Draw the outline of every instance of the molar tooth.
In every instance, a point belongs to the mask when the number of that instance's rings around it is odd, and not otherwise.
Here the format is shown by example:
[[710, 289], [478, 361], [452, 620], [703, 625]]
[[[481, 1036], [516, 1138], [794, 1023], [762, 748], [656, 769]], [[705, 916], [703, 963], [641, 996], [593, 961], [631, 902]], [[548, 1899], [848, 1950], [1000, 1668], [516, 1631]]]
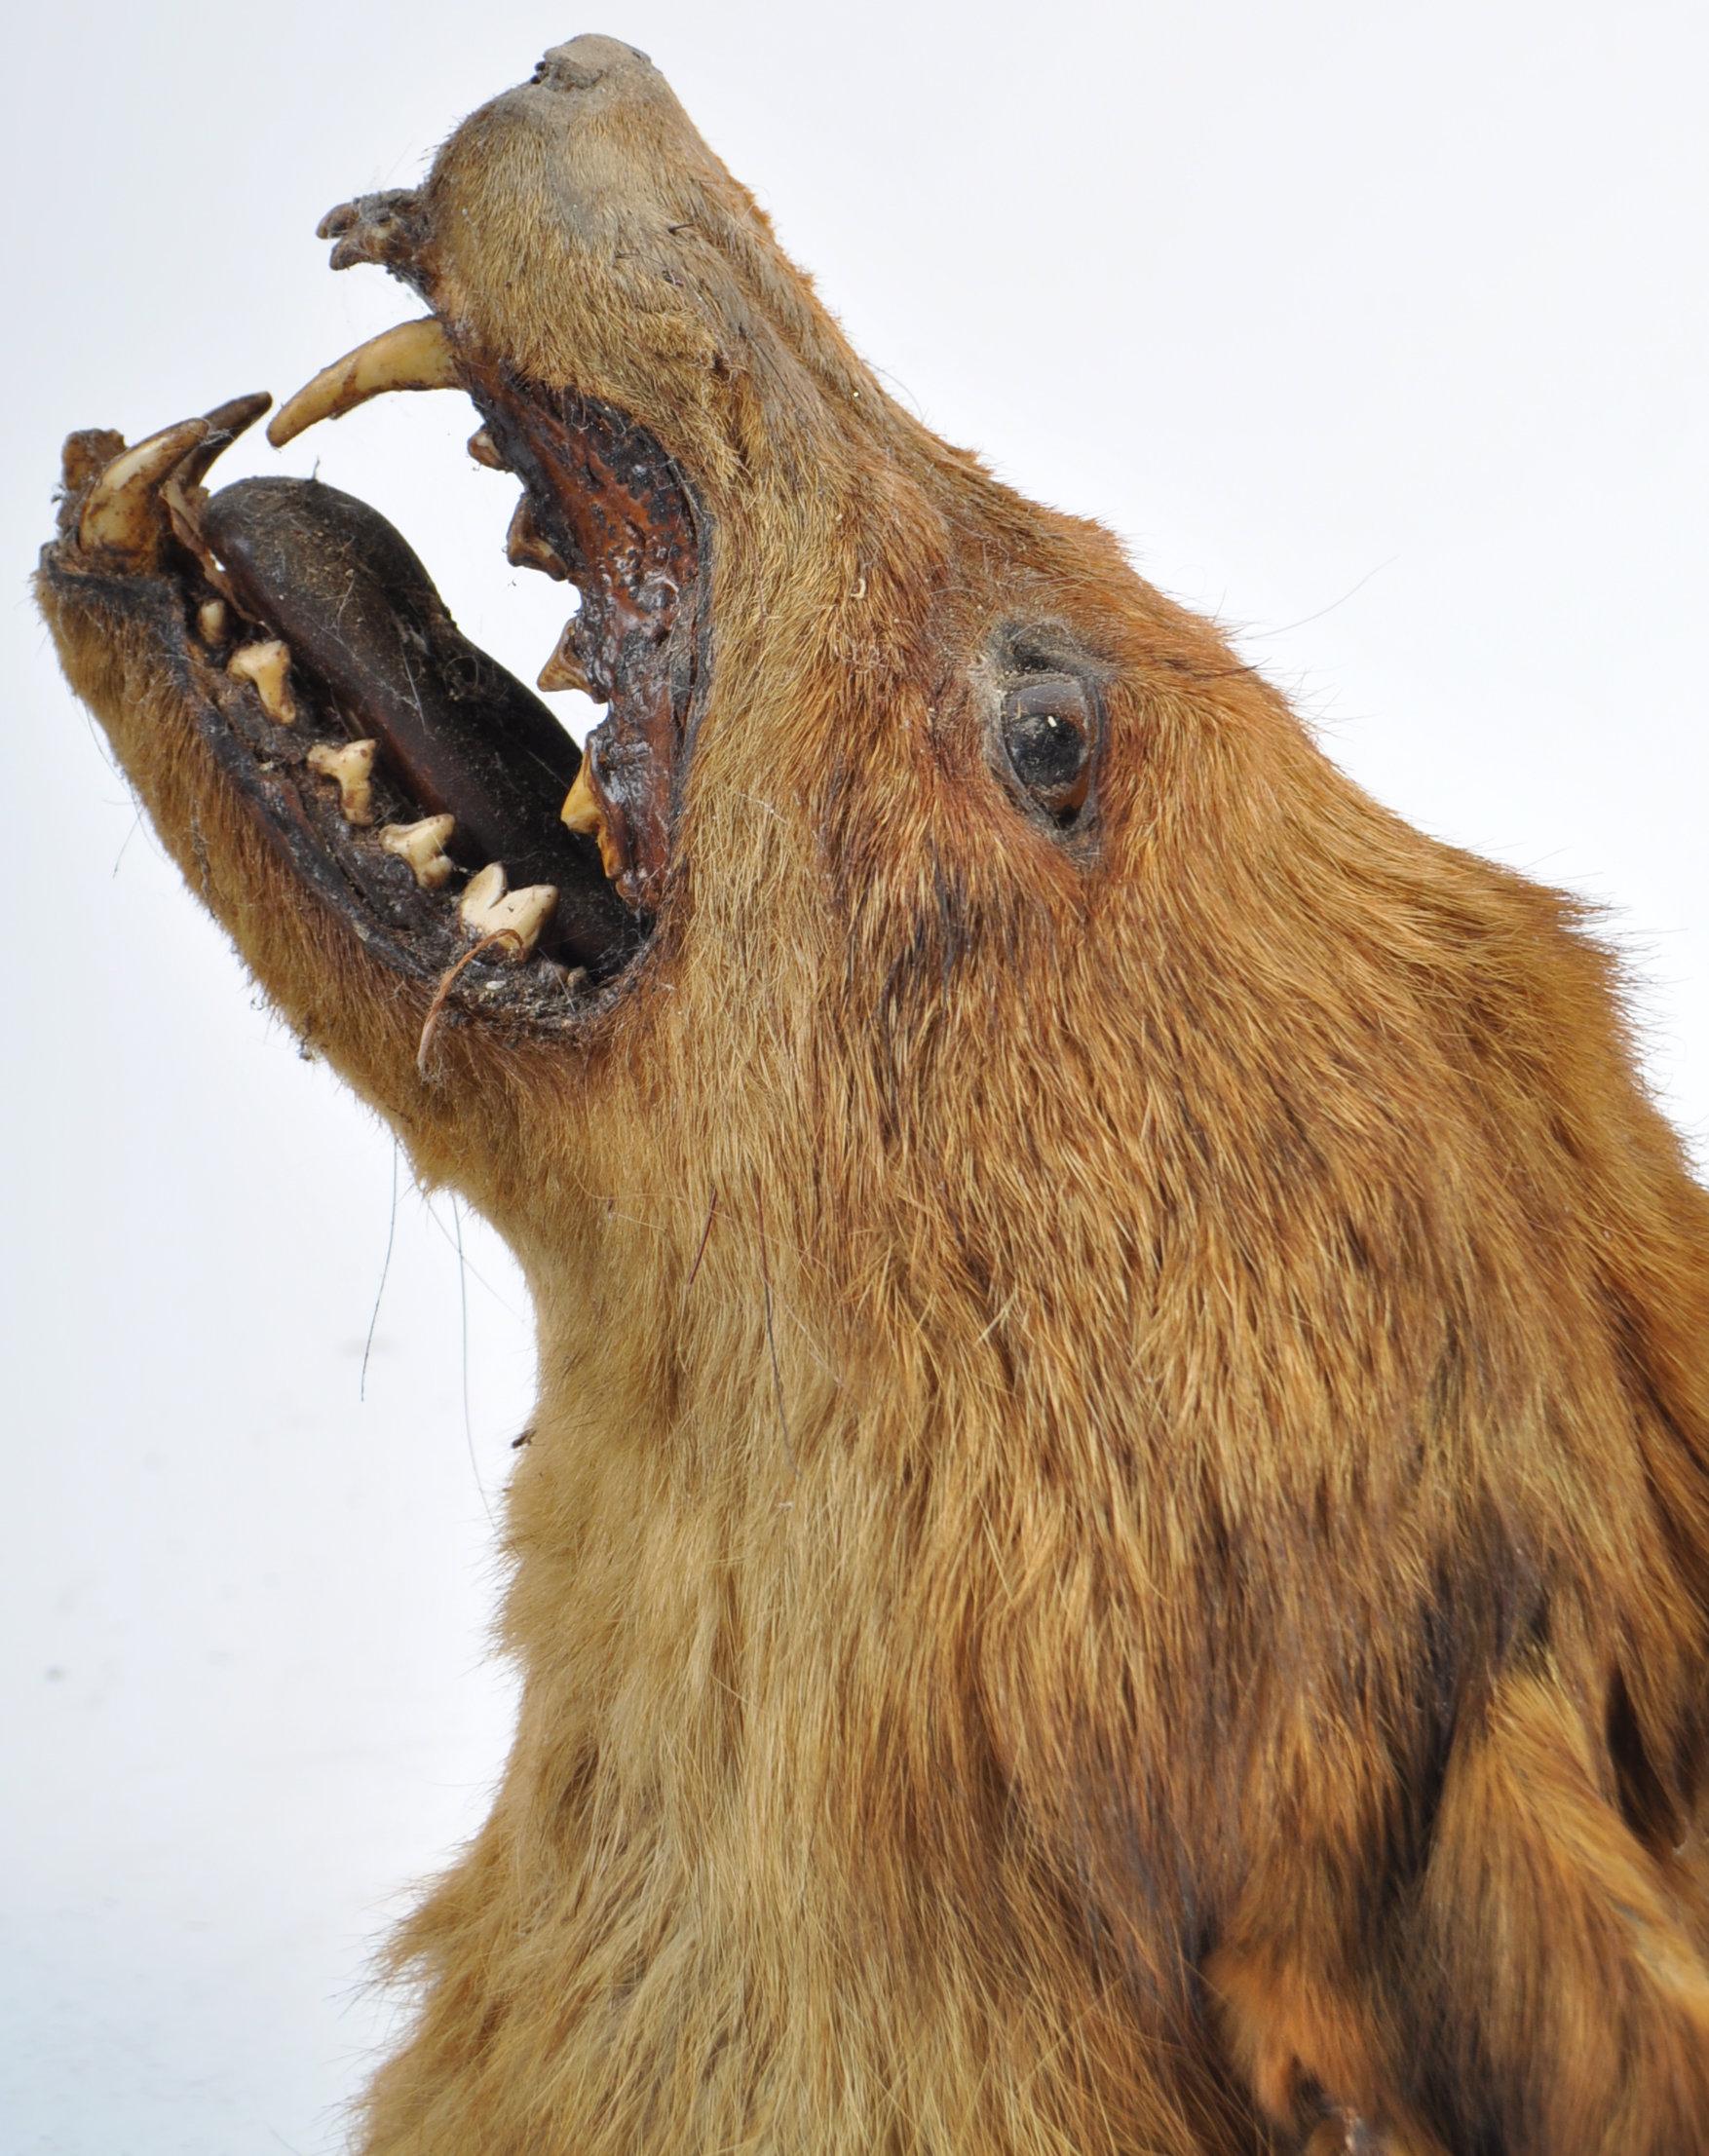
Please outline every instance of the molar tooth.
[[388, 852], [408, 862], [419, 888], [430, 891], [441, 889], [455, 872], [455, 864], [444, 851], [454, 833], [455, 821], [451, 814], [437, 814], [407, 825], [391, 824], [382, 828], [378, 835], [381, 846]]
[[538, 676], [537, 686], [546, 691], [577, 690], [586, 695], [592, 695], [591, 687], [585, 669], [575, 651], [572, 639], [575, 617], [565, 626], [551, 654]]
[[603, 872], [608, 879], [615, 879], [623, 865], [612, 840], [606, 814], [592, 791], [589, 776], [589, 760], [585, 754], [580, 769], [560, 812], [560, 820], [575, 834], [594, 837], [599, 849]]
[[307, 765], [316, 774], [335, 779], [339, 787], [341, 813], [349, 824], [364, 827], [373, 821], [371, 781], [377, 743], [370, 738], [339, 746], [318, 742], [308, 750]]
[[513, 892], [507, 891], [507, 876], [502, 864], [494, 861], [477, 872], [470, 881], [459, 903], [459, 917], [465, 928], [479, 937], [503, 935], [512, 940], [514, 957], [524, 958], [532, 951], [557, 903], [556, 887], [535, 885]]
[[454, 354], [442, 325], [432, 316], [389, 329], [323, 369], [283, 405], [268, 426], [267, 438], [279, 449], [311, 426], [328, 417], [337, 418], [386, 391], [461, 388]]
[[568, 571], [557, 551], [539, 532], [534, 522], [529, 499], [525, 495], [519, 500], [508, 530], [506, 549], [508, 561], [514, 567], [530, 567], [542, 571], [556, 581], [567, 581]]
[[289, 649], [282, 640], [274, 639], [244, 646], [233, 654], [227, 664], [228, 675], [253, 683], [265, 713], [277, 722], [286, 726], [294, 724], [298, 713], [288, 686], [290, 659]]
[[483, 425], [470, 438], [467, 445], [468, 452], [474, 461], [488, 469], [502, 471], [507, 469], [488, 429]]
[[97, 479], [82, 511], [78, 534], [81, 547], [141, 556], [151, 556], [164, 523], [155, 504], [156, 490], [181, 461], [204, 440], [210, 430], [209, 420], [198, 417], [168, 428], [116, 457]]
[[604, 818], [590, 788], [588, 772], [588, 761], [586, 755], [560, 812], [560, 820], [573, 832], [583, 835], [595, 835]]
[[493, 862], [485, 865], [471, 877], [460, 901], [459, 912], [464, 922], [474, 927], [475, 917], [485, 915], [495, 903], [505, 895], [508, 888], [508, 878], [502, 863]]
[[208, 646], [216, 646], [225, 640], [227, 622], [227, 608], [224, 600], [216, 598], [203, 603], [198, 611], [198, 628], [202, 639]]

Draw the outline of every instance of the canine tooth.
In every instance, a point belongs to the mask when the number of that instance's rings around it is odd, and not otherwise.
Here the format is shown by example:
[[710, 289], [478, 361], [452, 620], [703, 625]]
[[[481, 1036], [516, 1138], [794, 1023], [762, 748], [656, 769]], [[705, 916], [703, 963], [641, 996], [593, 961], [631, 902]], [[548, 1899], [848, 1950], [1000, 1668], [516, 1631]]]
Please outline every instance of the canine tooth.
[[555, 581], [567, 581], [568, 571], [557, 551], [539, 532], [534, 523], [530, 505], [525, 494], [518, 502], [507, 533], [506, 554], [511, 566], [535, 568], [550, 576]]
[[591, 696], [591, 687], [586, 672], [574, 649], [572, 639], [573, 619], [565, 626], [552, 652], [537, 678], [537, 686], [546, 691], [576, 690]]
[[196, 417], [164, 430], [113, 459], [96, 481], [83, 509], [78, 530], [81, 547], [130, 554], [150, 554], [163, 528], [154, 504], [155, 491], [181, 460], [202, 442], [210, 430], [209, 420]]
[[456, 827], [451, 814], [437, 814], [407, 825], [386, 825], [378, 834], [382, 849], [408, 863], [420, 888], [429, 890], [440, 889], [455, 872], [455, 864], [444, 851]]
[[320, 742], [311, 747], [306, 758], [308, 767], [319, 775], [335, 779], [339, 788], [341, 813], [348, 824], [365, 826], [373, 821], [371, 780], [377, 745], [375, 739], [363, 739], [339, 746]]
[[577, 776], [560, 811], [560, 820], [575, 834], [594, 837], [599, 849], [603, 872], [609, 880], [616, 878], [622, 864], [611, 839], [606, 815], [592, 792], [589, 775], [589, 760], [585, 755]]
[[281, 640], [274, 639], [244, 646], [233, 654], [227, 664], [228, 675], [253, 683], [265, 713], [278, 723], [288, 726], [295, 723], [297, 712], [288, 685], [290, 655], [287, 646]]
[[558, 893], [554, 886], [533, 886], [508, 893], [506, 873], [501, 863], [489, 863], [472, 878], [459, 903], [459, 917], [466, 929], [479, 937], [503, 934], [513, 940], [513, 956], [526, 957], [533, 949], [555, 907]]
[[202, 604], [198, 612], [198, 628], [203, 641], [211, 647], [223, 642], [226, 633], [227, 608], [223, 599], [212, 599]]
[[487, 427], [482, 426], [471, 436], [467, 445], [468, 452], [474, 461], [488, 469], [499, 471], [507, 469]]
[[282, 406], [268, 426], [267, 436], [275, 448], [282, 447], [311, 426], [326, 418], [337, 418], [381, 394], [392, 391], [457, 388], [461, 386], [452, 349], [441, 324], [432, 316], [390, 328], [323, 370]]
[[182, 489], [198, 488], [213, 464], [270, 406], [272, 399], [270, 393], [253, 393], [228, 400], [203, 415], [208, 431], [201, 442], [193, 447], [175, 474]]

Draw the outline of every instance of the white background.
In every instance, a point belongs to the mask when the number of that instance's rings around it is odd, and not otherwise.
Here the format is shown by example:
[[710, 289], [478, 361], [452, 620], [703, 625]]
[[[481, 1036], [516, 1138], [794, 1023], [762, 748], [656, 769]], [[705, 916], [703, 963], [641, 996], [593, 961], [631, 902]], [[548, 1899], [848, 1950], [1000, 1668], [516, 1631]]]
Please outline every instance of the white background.
[[[1703, 871], [1709, 331], [1704, 296], [1709, 18], [1695, 5], [1301, 0], [1299, 5], [779, 7], [632, 0], [592, 20], [505, 1], [58, 4], [19, 7], [7, 40], [4, 579], [6, 821], [4, 1470], [0, 1486], [0, 2149], [86, 2156], [230, 2156], [330, 2149], [386, 2013], [361, 1986], [372, 1944], [402, 1897], [476, 1822], [504, 1751], [512, 1693], [484, 1647], [497, 1582], [487, 1507], [527, 1410], [532, 1359], [522, 1287], [490, 1234], [466, 1221], [466, 1321], [451, 1206], [403, 1190], [362, 1400], [361, 1360], [392, 1230], [392, 1144], [258, 1009], [225, 944], [166, 868], [55, 668], [23, 589], [67, 429], [113, 424], [133, 437], [256, 386], [280, 394], [414, 303], [372, 269], [329, 277], [315, 221], [355, 191], [409, 181], [454, 120], [582, 28], [647, 48], [866, 352], [938, 430], [1039, 497], [1111, 521], [1154, 581], [1234, 624], [1360, 780], [1426, 827], [1605, 900], [1640, 973], [1650, 1074], [1696, 1146], [1709, 1119], [1709, 906]], [[412, 536], [468, 630], [531, 678], [561, 623], [554, 591], [501, 559], [513, 484], [464, 458], [470, 408], [444, 397], [393, 399], [304, 439], [282, 463], [366, 494]], [[283, 468], [248, 443], [222, 473]]]

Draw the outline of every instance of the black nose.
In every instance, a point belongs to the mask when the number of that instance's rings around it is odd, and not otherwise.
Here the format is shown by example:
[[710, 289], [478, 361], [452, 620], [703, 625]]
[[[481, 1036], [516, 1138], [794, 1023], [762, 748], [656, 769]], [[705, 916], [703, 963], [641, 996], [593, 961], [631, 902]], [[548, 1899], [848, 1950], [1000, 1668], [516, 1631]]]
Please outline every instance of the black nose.
[[616, 39], [589, 33], [549, 50], [538, 64], [531, 78], [532, 84], [567, 91], [589, 89], [610, 74], [639, 67], [650, 70], [651, 60], [646, 54]]

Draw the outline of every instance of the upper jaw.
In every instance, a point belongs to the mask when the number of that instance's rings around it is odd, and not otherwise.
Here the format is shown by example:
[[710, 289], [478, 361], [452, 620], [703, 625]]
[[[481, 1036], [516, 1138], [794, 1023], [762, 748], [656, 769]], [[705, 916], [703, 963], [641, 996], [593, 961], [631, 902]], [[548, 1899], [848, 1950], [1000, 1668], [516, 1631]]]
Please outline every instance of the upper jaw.
[[[540, 676], [544, 689], [580, 688], [606, 706], [561, 813], [571, 829], [593, 839], [611, 885], [633, 917], [648, 922], [663, 904], [689, 747], [707, 678], [710, 517], [698, 488], [629, 401], [601, 393], [600, 338], [583, 338], [574, 365], [531, 365], [515, 322], [491, 303], [494, 286], [514, 291], [515, 205], [501, 186], [506, 208], [495, 217], [490, 183], [545, 144], [556, 162], [554, 200], [533, 202], [524, 248], [573, 256], [626, 218], [654, 226], [660, 163], [710, 169], [712, 160], [646, 57], [612, 39], [585, 36], [547, 54], [530, 83], [502, 96], [459, 129], [424, 189], [371, 194], [334, 208], [318, 228], [332, 243], [331, 267], [380, 264], [427, 300], [434, 313], [386, 334], [325, 370], [278, 412], [268, 432], [276, 444], [388, 389], [458, 387], [470, 394], [484, 422], [469, 445], [481, 463], [515, 473], [524, 488], [509, 536], [509, 559], [579, 587], [581, 602]], [[592, 137], [618, 120], [627, 139], [638, 132], [652, 151], [604, 162], [603, 196], [579, 219], [573, 205], [602, 191], [575, 172]], [[619, 314], [615, 341], [636, 342]]]
[[563, 808], [564, 821], [596, 839], [606, 872], [623, 900], [639, 916], [656, 915], [663, 899], [693, 726], [708, 676], [709, 528], [689, 482], [654, 437], [623, 412], [568, 390], [553, 391], [521, 376], [506, 362], [469, 354], [463, 362], [467, 386], [483, 418], [481, 454], [520, 477], [524, 489], [510, 530], [509, 558], [578, 586], [582, 600], [542, 674], [542, 686], [582, 686], [608, 713], [589, 734], [576, 788]]
[[[411, 919], [400, 940], [373, 921], [374, 883], [400, 872], [396, 861], [374, 863], [372, 825], [332, 832], [333, 871], [321, 876], [368, 946], [421, 977], [437, 978], [465, 944], [427, 933], [413, 915], [437, 907], [455, 923], [455, 872], [519, 865], [558, 905], [533, 927], [540, 953], [613, 980], [668, 915], [684, 781], [709, 691], [712, 554], [721, 527], [751, 534], [757, 488], [780, 493], [789, 528], [811, 515], [823, 527], [801, 564], [859, 603], [865, 570], [833, 495], [857, 499], [824, 462], [836, 431], [802, 418], [833, 409], [836, 426], [876, 423], [885, 401], [781, 257], [747, 197], [717, 165], [648, 62], [610, 40], [582, 39], [548, 56], [532, 83], [507, 94], [457, 130], [422, 189], [361, 197], [323, 220], [335, 267], [380, 263], [427, 300], [432, 312], [338, 362], [287, 402], [268, 430], [277, 443], [389, 388], [461, 388], [481, 413], [471, 453], [522, 479], [510, 558], [577, 586], [583, 598], [542, 678], [542, 687], [582, 686], [609, 704], [583, 759], [568, 740], [536, 754], [554, 722], [514, 682], [498, 693], [493, 726], [563, 789], [526, 831], [493, 801], [516, 790], [437, 778], [402, 720], [339, 673], [325, 592], [307, 570], [317, 543], [280, 538], [322, 517], [336, 545], [362, 548], [361, 506], [331, 507], [331, 491], [302, 482], [252, 482], [209, 500], [199, 488], [204, 438], [168, 431], [128, 569], [171, 568], [192, 603], [178, 609], [191, 674], [211, 665], [219, 685], [200, 716], [224, 739], [236, 695], [254, 738], [244, 786], [276, 831], [287, 823], [300, 873], [306, 828], [327, 840], [325, 803], [350, 804], [330, 759], [371, 742], [374, 796], [418, 824], [458, 821], [447, 884], [399, 900]], [[291, 645], [308, 721], [293, 732], [236, 664], [255, 641]], [[390, 611], [387, 664], [408, 692], [420, 624], [438, 604], [420, 592]], [[514, 929], [458, 984], [454, 1001], [480, 1000], [489, 964], [535, 948]], [[221, 598], [236, 610], [245, 646], [235, 653], [197, 625]], [[77, 544], [87, 513], [58, 564], [86, 581], [118, 556]], [[457, 676], [497, 672], [466, 645], [440, 686], [470, 715]], [[523, 966], [492, 992], [517, 1002]]]
[[[436, 308], [326, 369], [280, 410], [268, 431], [276, 445], [390, 389], [462, 388], [481, 414], [471, 453], [523, 480], [509, 558], [577, 586], [582, 597], [542, 675], [543, 688], [580, 687], [609, 706], [584, 755], [529, 695], [459, 637], [403, 541], [362, 505], [309, 482], [249, 480], [210, 498], [199, 483], [218, 447], [266, 406], [264, 397], [172, 430], [115, 459], [111, 436], [67, 458], [76, 498], [55, 564], [90, 587], [101, 571], [169, 572], [187, 590], [170, 613], [199, 724], [299, 875], [345, 913], [369, 950], [422, 978], [458, 978], [454, 1000], [542, 1016], [537, 968], [589, 967], [592, 986], [627, 969], [665, 902], [684, 771], [708, 674], [709, 521], [683, 471], [648, 430], [613, 401], [518, 364], [500, 334], [476, 328], [437, 239], [448, 211], [443, 191], [365, 197], [323, 219], [335, 267], [383, 262]], [[605, 71], [571, 55], [564, 87], [591, 88]], [[587, 1000], [548, 994], [543, 1006], [580, 1021]], [[483, 963], [466, 973], [470, 935], [479, 933]], [[235, 732], [247, 753], [224, 756]]]

